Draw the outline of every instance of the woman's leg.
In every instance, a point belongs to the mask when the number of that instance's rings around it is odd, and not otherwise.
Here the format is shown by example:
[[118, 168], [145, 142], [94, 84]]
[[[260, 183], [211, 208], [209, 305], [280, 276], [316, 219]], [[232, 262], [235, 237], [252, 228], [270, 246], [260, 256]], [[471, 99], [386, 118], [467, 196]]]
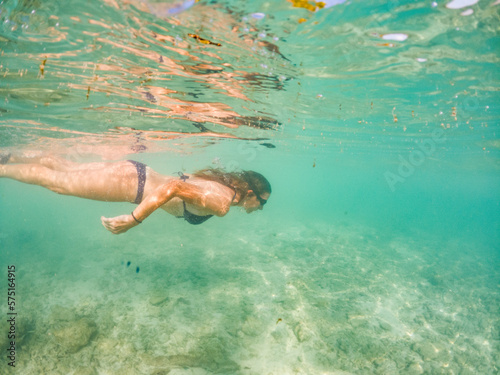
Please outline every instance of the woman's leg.
[[46, 153], [41, 153], [38, 152], [34, 153], [12, 153], [7, 163], [14, 164], [39, 164], [54, 170], [67, 172], [79, 170], [100, 169], [110, 164], [108, 163], [78, 163]]
[[[138, 179], [136, 169], [131, 163], [124, 161], [125, 162], [107, 163], [95, 163], [89, 164], [90, 169], [75, 169], [68, 171], [58, 170], [39, 164], [12, 164], [0, 165], [0, 177], [7, 177], [24, 183], [38, 185], [46, 188], [59, 194], [67, 195], [96, 200], [109, 201], [132, 202], [135, 198], [137, 191]], [[48, 165], [54, 167], [53, 160]], [[59, 164], [55, 167], [60, 168], [62, 164]], [[82, 164], [80, 167], [87, 164]]]

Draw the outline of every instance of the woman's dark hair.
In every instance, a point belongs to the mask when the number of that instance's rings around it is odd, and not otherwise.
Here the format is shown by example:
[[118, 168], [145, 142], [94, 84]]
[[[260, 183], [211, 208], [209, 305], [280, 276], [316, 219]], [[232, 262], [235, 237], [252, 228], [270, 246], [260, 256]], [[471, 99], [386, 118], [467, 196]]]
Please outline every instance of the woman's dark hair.
[[195, 172], [193, 176], [220, 183], [234, 190], [241, 195], [240, 200], [246, 197], [248, 190], [252, 190], [257, 196], [261, 197], [265, 193], [271, 194], [272, 190], [269, 182], [262, 174], [252, 171], [230, 172], [224, 172], [223, 170], [214, 168], [208, 168]]

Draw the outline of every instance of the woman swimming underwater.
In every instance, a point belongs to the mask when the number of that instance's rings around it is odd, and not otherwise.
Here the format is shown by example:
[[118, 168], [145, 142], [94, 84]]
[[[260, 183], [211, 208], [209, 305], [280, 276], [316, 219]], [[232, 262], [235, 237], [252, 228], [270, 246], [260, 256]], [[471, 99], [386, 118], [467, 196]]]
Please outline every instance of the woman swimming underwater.
[[60, 194], [101, 201], [118, 202], [130, 202], [138, 205], [130, 214], [109, 218], [101, 217], [102, 223], [106, 229], [115, 234], [123, 233], [141, 223], [159, 207], [176, 217], [183, 218], [191, 224], [200, 224], [215, 215], [221, 217], [227, 214], [231, 206], [241, 206], [249, 213], [263, 208], [271, 193], [271, 186], [267, 179], [257, 172], [247, 171], [227, 173], [217, 169], [204, 169], [188, 175], [171, 176], [161, 175], [142, 163], [133, 160], [115, 162], [77, 163], [51, 155], [29, 156], [22, 154], [0, 153], [0, 176], [16, 180], [24, 183], [38, 185]]

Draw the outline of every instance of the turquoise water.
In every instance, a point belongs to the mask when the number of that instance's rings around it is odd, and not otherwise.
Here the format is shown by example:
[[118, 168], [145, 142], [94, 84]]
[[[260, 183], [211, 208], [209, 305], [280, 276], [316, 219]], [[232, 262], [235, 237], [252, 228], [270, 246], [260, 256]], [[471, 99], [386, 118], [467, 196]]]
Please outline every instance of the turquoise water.
[[196, 227], [159, 212], [125, 234], [113, 236], [102, 227], [100, 218], [130, 213], [131, 204], [98, 202], [57, 195], [41, 188], [0, 179], [0, 260], [2, 293], [7, 293], [7, 265], [16, 265], [16, 369], [7, 365], [7, 301], [1, 302], [0, 373], [45, 374], [494, 374], [499, 372], [500, 309], [499, 284], [500, 187], [498, 2], [481, 0], [466, 7], [441, 1], [329, 1], [312, 11], [283, 0], [265, 1], [168, 2], [131, 0], [52, 1], [0, 1], [0, 146], [2, 150], [52, 153], [76, 162], [135, 159], [162, 173], [189, 172], [209, 166], [257, 170], [269, 178], [274, 191], [265, 209], [249, 215], [234, 208], [229, 214]]

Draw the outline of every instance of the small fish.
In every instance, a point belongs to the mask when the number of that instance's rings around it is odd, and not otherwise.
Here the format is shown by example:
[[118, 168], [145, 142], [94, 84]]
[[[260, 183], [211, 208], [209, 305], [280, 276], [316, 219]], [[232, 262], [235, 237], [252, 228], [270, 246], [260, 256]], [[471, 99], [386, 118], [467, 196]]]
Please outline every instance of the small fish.
[[260, 145], [264, 146], [268, 148], [276, 148], [276, 146], [271, 143], [261, 143]]
[[139, 273], [140, 269], [137, 265], [136, 272], [137, 273]]
[[130, 260], [129, 262], [128, 260], [126, 265], [128, 268], [131, 264]]

